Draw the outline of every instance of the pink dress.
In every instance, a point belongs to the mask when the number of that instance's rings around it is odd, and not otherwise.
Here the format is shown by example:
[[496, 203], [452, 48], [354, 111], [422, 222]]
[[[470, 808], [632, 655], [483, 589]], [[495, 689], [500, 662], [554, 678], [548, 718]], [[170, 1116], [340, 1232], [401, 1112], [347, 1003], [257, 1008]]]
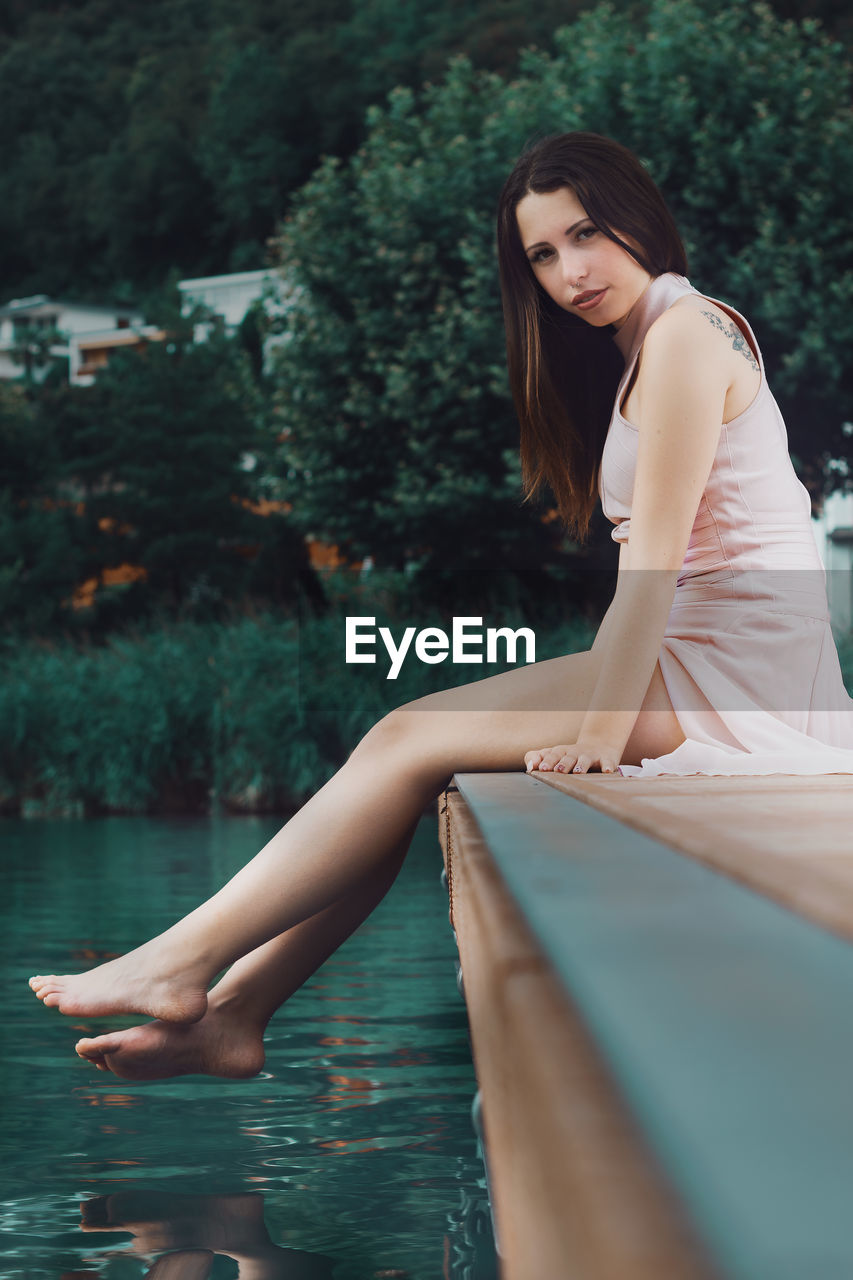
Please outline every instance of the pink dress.
[[[853, 774], [853, 703], [844, 686], [829, 618], [824, 573], [811, 526], [809, 497], [789, 461], [785, 423], [767, 384], [760, 353], [747, 321], [731, 308], [718, 302], [749, 339], [762, 371], [759, 392], [747, 409], [722, 427], [719, 444], [693, 526], [659, 658], [663, 679], [686, 739], [673, 753], [620, 769], [627, 776], [711, 774]], [[654, 279], [615, 337], [626, 362], [604, 448], [600, 474], [600, 494], [605, 515], [614, 523], [613, 538], [620, 543], [629, 539], [638, 432], [619, 411], [646, 332], [660, 314], [685, 294], [700, 296], [684, 277], [669, 273]]]

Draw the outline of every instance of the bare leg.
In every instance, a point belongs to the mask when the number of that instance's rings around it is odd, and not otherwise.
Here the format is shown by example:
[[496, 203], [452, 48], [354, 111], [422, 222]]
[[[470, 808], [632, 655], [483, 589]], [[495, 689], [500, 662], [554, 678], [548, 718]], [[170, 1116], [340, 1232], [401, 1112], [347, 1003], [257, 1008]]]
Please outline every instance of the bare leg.
[[[208, 985], [215, 974], [245, 954], [351, 893], [407, 838], [417, 819], [454, 771], [515, 770], [523, 767], [523, 754], [533, 743], [572, 741], [577, 735], [597, 678], [600, 656], [592, 651], [540, 663], [408, 704], [383, 719], [364, 738], [345, 765], [223, 889], [159, 937], [123, 957], [82, 975], [35, 977], [29, 983], [44, 1003], [71, 1015], [94, 1016], [133, 1011], [174, 1022], [195, 1022], [205, 1014]], [[657, 669], [625, 754], [626, 761], [670, 751], [684, 740]]]
[[159, 1020], [131, 1029], [80, 1040], [76, 1046], [77, 1053], [97, 1067], [127, 1079], [157, 1079], [199, 1073], [241, 1079], [257, 1074], [264, 1065], [263, 1033], [272, 1015], [320, 966], [363, 921], [387, 893], [402, 864], [409, 843], [408, 838], [395, 849], [389, 859], [368, 876], [358, 890], [240, 958], [209, 993], [207, 1011], [199, 1022], [179, 1025]]

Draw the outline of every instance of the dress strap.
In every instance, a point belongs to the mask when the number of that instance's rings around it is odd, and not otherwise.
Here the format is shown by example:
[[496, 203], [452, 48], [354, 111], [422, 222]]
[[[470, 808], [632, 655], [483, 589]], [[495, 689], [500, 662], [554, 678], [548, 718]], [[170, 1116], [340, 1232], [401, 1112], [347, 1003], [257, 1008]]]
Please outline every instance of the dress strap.
[[624, 390], [624, 386], [632, 372], [647, 332], [656, 319], [674, 303], [679, 297], [696, 292], [685, 277], [672, 273], [666, 273], [652, 279], [629, 313], [628, 317], [614, 335], [614, 341], [625, 359], [625, 366], [620, 383], [619, 393], [620, 399]]

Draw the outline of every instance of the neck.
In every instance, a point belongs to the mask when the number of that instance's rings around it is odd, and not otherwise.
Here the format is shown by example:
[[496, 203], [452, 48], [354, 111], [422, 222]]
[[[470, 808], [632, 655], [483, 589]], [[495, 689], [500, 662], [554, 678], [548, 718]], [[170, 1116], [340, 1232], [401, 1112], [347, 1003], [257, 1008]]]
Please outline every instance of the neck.
[[634, 303], [624, 317], [613, 323], [613, 328], [618, 332], [630, 319], [637, 306], [645, 296], [655, 277], [650, 276], [646, 285], [636, 299]]

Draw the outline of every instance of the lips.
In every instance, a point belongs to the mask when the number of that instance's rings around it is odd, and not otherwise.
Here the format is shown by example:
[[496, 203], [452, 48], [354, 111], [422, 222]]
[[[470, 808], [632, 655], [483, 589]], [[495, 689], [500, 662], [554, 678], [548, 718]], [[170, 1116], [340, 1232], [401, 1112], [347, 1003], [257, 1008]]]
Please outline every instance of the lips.
[[586, 291], [575, 296], [572, 300], [571, 305], [584, 308], [594, 305], [606, 292], [605, 288], [600, 290], [592, 290]]

